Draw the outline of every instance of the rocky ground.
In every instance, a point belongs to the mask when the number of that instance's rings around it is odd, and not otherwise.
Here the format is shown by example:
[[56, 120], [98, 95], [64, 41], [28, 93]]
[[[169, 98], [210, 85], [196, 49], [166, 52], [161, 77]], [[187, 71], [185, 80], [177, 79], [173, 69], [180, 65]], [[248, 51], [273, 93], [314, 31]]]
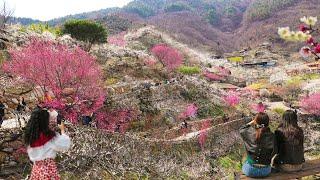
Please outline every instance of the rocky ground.
[[[106, 106], [111, 109], [128, 108], [136, 110], [139, 117], [128, 124], [127, 132], [111, 134], [94, 128], [69, 125], [68, 130], [73, 142], [72, 150], [59, 156], [58, 163], [63, 179], [201, 179], [226, 179], [231, 176], [233, 171], [238, 171], [243, 153], [237, 131], [240, 126], [251, 119], [253, 111], [249, 104], [262, 102], [268, 106], [268, 112], [272, 118], [272, 129], [277, 126], [282, 109], [287, 109], [286, 94], [277, 93], [278, 87], [286, 86], [286, 82], [294, 76], [290, 72], [304, 67], [304, 61], [290, 54], [273, 49], [271, 44], [265, 43], [254, 49], [247, 49], [220, 57], [215, 56], [213, 52], [203, 52], [189, 47], [151, 26], [129, 31], [126, 36], [127, 46], [122, 47], [106, 44], [93, 46], [90, 53], [96, 57], [104, 71], [105, 87], [108, 96]], [[5, 93], [0, 97], [8, 106], [7, 120], [0, 129], [0, 178], [21, 179], [29, 174], [31, 165], [25, 153], [25, 149], [21, 140], [21, 130], [16, 125], [16, 118], [13, 113], [17, 104], [17, 100], [21, 95], [25, 97], [30, 108], [34, 106], [36, 96], [34, 89], [20, 83], [17, 79], [1, 73], [0, 82]], [[197, 66], [204, 72], [220, 65], [230, 69], [232, 75], [222, 82], [218, 81], [212, 82], [205, 78], [202, 73], [191, 75], [175, 72], [169, 75], [160, 64], [150, 67], [146, 65], [145, 59], [153, 58], [149, 51], [150, 47], [159, 43], [165, 43], [177, 49], [183, 53], [186, 66]], [[30, 32], [20, 32], [18, 27], [12, 27], [2, 34], [3, 55], [11, 47], [16, 47], [27, 42], [30, 36], [46, 38], [73, 46], [82, 44], [67, 36], [57, 37], [47, 33], [41, 34]], [[320, 135], [318, 119], [304, 115], [301, 118], [301, 126], [305, 128], [307, 158], [318, 158], [320, 153], [319, 139]], [[243, 99], [240, 105], [232, 108], [225, 105], [222, 97], [227, 93], [230, 87], [236, 88], [240, 92], [250, 87], [257, 96], [253, 98], [249, 96]], [[198, 115], [188, 120], [189, 128], [182, 128], [182, 122], [177, 118], [191, 102], [200, 106]], [[251, 66], [241, 66], [239, 62], [232, 62], [232, 58], [242, 57], [247, 63], [275, 62], [277, 64], [265, 67], [257, 65]], [[319, 85], [320, 76], [312, 79], [302, 80], [302, 86], [307, 89], [316, 89]], [[301, 71], [300, 76], [305, 75], [306, 71]]]

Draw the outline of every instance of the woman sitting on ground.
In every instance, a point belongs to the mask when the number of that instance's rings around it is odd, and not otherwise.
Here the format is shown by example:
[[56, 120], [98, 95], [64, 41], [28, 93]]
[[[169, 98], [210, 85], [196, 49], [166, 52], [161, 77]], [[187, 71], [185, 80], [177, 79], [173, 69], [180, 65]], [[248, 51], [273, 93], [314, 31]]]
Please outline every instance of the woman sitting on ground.
[[271, 172], [271, 166], [270, 166], [273, 153], [274, 153], [274, 134], [270, 131], [269, 124], [269, 118], [267, 114], [261, 112], [257, 114], [253, 121], [241, 127], [240, 132], [241, 138], [243, 139], [247, 154], [246, 160], [242, 168], [244, 174], [249, 177], [264, 177], [268, 176]]
[[304, 139], [304, 135], [303, 130], [299, 127], [297, 122], [298, 120], [297, 113], [291, 110], [287, 110], [283, 115], [282, 119], [282, 123], [280, 124], [278, 128], [275, 132], [277, 151], [277, 156], [275, 159], [275, 165], [279, 170], [287, 172], [291, 172], [298, 171], [302, 169], [302, 165], [305, 161], [304, 156], [304, 145], [303, 147]]
[[71, 144], [71, 140], [65, 133], [64, 124], [58, 125], [61, 131], [61, 135], [58, 133], [56, 133], [49, 128], [49, 119], [55, 119], [57, 115], [56, 113], [52, 113], [45, 109], [40, 107], [35, 109], [32, 113], [27, 125], [24, 138], [27, 146], [27, 151], [30, 159], [33, 163], [33, 166], [30, 180], [43, 180], [48, 179], [59, 180], [60, 178], [58, 173], [56, 164], [54, 160], [57, 152], [64, 151], [68, 150]]

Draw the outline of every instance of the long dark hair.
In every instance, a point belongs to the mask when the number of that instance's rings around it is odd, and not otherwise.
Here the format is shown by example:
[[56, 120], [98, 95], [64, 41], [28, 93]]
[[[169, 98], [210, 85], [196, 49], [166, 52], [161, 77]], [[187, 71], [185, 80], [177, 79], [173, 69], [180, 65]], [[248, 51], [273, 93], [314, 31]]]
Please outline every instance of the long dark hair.
[[256, 136], [256, 142], [260, 142], [261, 137], [262, 137], [265, 132], [270, 131], [269, 126], [269, 116], [265, 113], [260, 112], [260, 113], [257, 114], [255, 118], [255, 122]]
[[51, 137], [55, 136], [55, 132], [49, 129], [49, 114], [47, 110], [40, 108], [36, 108], [32, 113], [30, 119], [27, 124], [24, 134], [24, 140], [26, 145], [30, 145], [39, 139], [41, 133], [42, 133], [47, 137]]
[[296, 140], [303, 141], [303, 131], [298, 125], [298, 117], [296, 112], [291, 110], [287, 110], [283, 115], [282, 119], [282, 123], [279, 125], [279, 129], [282, 130], [283, 133], [285, 137], [288, 141], [292, 141]]

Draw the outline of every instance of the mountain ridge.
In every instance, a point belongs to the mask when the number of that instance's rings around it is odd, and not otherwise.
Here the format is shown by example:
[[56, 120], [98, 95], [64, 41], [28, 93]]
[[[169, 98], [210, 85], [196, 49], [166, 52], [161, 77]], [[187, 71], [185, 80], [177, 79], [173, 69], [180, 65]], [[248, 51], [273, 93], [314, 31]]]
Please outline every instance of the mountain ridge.
[[[102, 23], [109, 27], [114, 27], [113, 19], [116, 19], [118, 24], [122, 26], [124, 22], [126, 27], [119, 30], [111, 30], [111, 34], [117, 33], [121, 30], [125, 31], [132, 26], [136, 24], [151, 24], [164, 31], [181, 41], [195, 47], [206, 48], [204, 49], [218, 53], [229, 52], [253, 46], [253, 47], [266, 41], [273, 43], [275, 46], [280, 47], [285, 43], [278, 38], [276, 33], [278, 27], [285, 26], [298, 27], [299, 18], [305, 15], [319, 16], [320, 14], [316, 9], [320, 9], [320, 3], [316, 0], [239, 0], [183, 0], [134, 0], [122, 8], [109, 8], [91, 12], [73, 15], [55, 19], [48, 21], [49, 25], [59, 25], [69, 19], [92, 19]], [[288, 46], [287, 50], [292, 50], [296, 51], [298, 46]]]

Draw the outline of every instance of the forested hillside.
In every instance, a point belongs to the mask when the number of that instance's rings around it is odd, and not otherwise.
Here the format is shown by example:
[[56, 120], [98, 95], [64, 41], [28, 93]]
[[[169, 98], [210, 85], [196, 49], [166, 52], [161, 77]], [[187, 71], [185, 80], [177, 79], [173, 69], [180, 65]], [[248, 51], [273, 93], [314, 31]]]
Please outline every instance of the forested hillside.
[[[282, 41], [276, 38], [277, 27], [284, 23], [289, 26], [298, 27], [297, 20], [304, 15], [311, 15], [315, 16], [319, 15], [320, 2], [316, 0], [219, 0], [134, 0], [122, 8], [110, 8], [92, 12], [67, 16], [62, 18], [54, 19], [48, 22], [51, 25], [60, 25], [68, 19], [95, 19], [101, 22], [111, 30], [111, 34], [118, 33], [126, 30], [135, 25], [151, 24], [162, 29], [176, 38], [195, 47], [205, 48], [213, 51], [217, 53], [228, 52], [246, 47], [253, 47], [266, 41], [274, 43], [278, 46], [282, 46]], [[295, 47], [289, 46], [287, 50], [296, 50]], [[27, 22], [19, 21], [24, 24]], [[117, 29], [114, 29], [116, 23]]]

